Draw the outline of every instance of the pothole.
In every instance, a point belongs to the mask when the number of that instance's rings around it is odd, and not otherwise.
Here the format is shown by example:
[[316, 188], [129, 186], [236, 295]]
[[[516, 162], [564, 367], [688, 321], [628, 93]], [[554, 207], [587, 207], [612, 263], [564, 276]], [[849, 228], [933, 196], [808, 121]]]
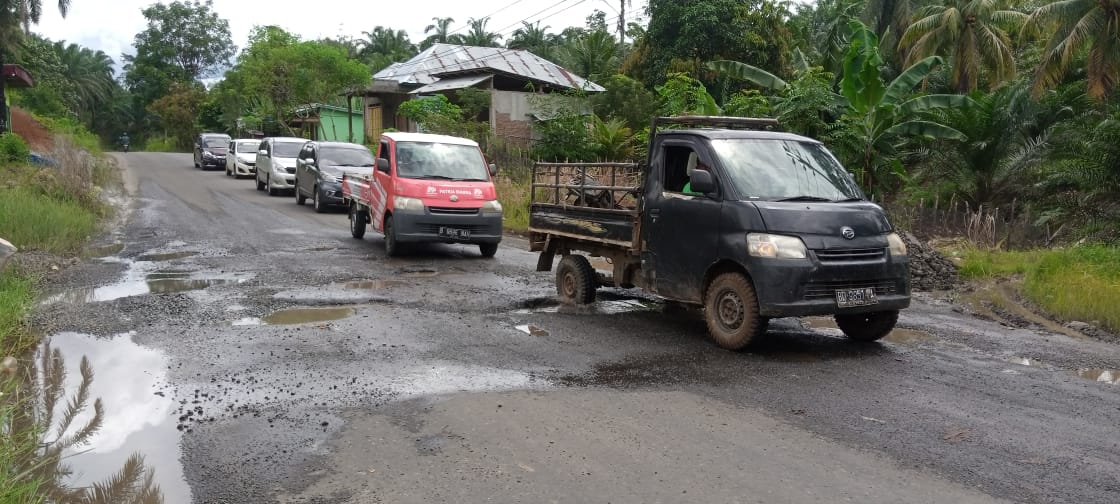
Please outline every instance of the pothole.
[[895, 328], [886, 336], [882, 340], [902, 344], [911, 344], [935, 339], [933, 335], [922, 331], [907, 329]]
[[430, 278], [438, 276], [440, 274], [437, 270], [430, 268], [425, 268], [422, 267], [418, 268], [403, 268], [399, 274], [403, 278]]
[[355, 309], [347, 307], [339, 307], [337, 308], [296, 308], [277, 311], [262, 318], [261, 323], [269, 325], [291, 325], [345, 319], [355, 314]]
[[384, 289], [407, 284], [403, 281], [397, 280], [363, 280], [359, 281], [353, 281], [342, 284], [343, 289], [360, 290], [375, 290]]
[[86, 249], [85, 254], [87, 257], [94, 258], [100, 258], [117, 255], [124, 249], [125, 245], [124, 243], [114, 243], [112, 244], [90, 247]]
[[175, 293], [205, 289], [213, 286], [236, 282], [238, 280], [222, 279], [194, 279], [178, 277], [158, 277], [141, 281], [130, 281], [99, 287], [74, 288], [52, 296], [45, 301], [47, 304], [60, 302], [79, 303], [106, 302], [128, 297], [152, 294], [162, 294]]
[[184, 251], [180, 252], [161, 253], [151, 254], [145, 254], [137, 257], [136, 260], [146, 262], [161, 262], [182, 259], [198, 255], [198, 252], [192, 251]]
[[1120, 385], [1120, 370], [1092, 368], [1084, 368], [1079, 370], [1075, 373], [1080, 378], [1095, 382], [1111, 384], [1112, 385]]

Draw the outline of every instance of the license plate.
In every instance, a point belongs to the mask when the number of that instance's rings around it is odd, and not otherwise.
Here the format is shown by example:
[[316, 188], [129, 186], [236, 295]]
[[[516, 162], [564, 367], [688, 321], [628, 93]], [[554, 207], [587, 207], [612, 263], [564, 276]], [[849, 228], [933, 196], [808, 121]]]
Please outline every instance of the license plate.
[[439, 237], [455, 239], [470, 239], [470, 230], [466, 229], [446, 227], [439, 227], [438, 234]]
[[877, 304], [878, 301], [873, 288], [860, 288], [856, 289], [851, 289], [837, 290], [835, 293], [837, 304], [840, 308], [871, 305]]

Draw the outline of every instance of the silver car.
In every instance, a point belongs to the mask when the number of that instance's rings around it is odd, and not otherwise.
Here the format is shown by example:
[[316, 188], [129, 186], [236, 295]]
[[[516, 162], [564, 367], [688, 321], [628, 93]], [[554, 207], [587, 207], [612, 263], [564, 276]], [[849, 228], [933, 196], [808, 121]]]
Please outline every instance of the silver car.
[[253, 175], [255, 171], [256, 157], [261, 144], [260, 139], [239, 139], [230, 142], [228, 153], [226, 157], [226, 175], [237, 178]]
[[256, 185], [258, 190], [266, 190], [270, 196], [278, 195], [281, 191], [286, 192], [293, 190], [296, 170], [296, 159], [300, 151], [309, 140], [296, 137], [269, 137], [261, 141], [256, 157]]

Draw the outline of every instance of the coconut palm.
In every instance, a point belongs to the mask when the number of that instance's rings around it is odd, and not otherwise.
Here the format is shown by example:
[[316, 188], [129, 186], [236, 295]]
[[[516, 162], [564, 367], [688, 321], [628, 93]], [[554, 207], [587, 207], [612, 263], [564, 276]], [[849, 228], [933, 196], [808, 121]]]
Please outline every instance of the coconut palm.
[[420, 44], [420, 49], [426, 49], [437, 43], [458, 43], [461, 36], [451, 33], [450, 26], [454, 23], [454, 19], [450, 17], [433, 17], [433, 24], [428, 25], [423, 32], [426, 34], [432, 33]]
[[617, 58], [619, 47], [613, 36], [605, 31], [597, 30], [584, 33], [573, 38], [559, 49], [558, 57], [564, 67], [586, 78], [594, 79], [615, 73], [619, 63]]
[[1036, 76], [1033, 89], [1036, 94], [1055, 87], [1062, 79], [1073, 63], [1084, 53], [1088, 95], [1098, 99], [1106, 98], [1120, 83], [1120, 35], [1120, 0], [1057, 0], [1034, 10], [1027, 21], [1027, 28], [1034, 30], [1045, 28], [1050, 31], [1050, 37]]
[[113, 60], [101, 50], [95, 51], [72, 43], [70, 44], [61, 41], [54, 44], [54, 48], [64, 67], [64, 78], [73, 85], [79, 101], [79, 106], [82, 112], [91, 112], [107, 101], [116, 83], [113, 78]]
[[1008, 30], [1018, 28], [1027, 17], [1026, 13], [1005, 9], [1001, 0], [944, 0], [943, 4], [930, 5], [920, 10], [915, 21], [911, 24], [902, 37], [899, 44], [900, 51], [908, 50], [905, 63], [909, 64], [926, 57], [936, 55], [946, 57], [951, 67], [951, 84], [958, 92], [967, 93], [977, 88], [982, 67], [988, 69], [989, 83], [993, 88], [1014, 77], [1015, 63]]
[[533, 24], [523, 20], [523, 26], [514, 31], [507, 43], [507, 47], [511, 49], [519, 49], [526, 50], [536, 55], [546, 59], [552, 59], [555, 48], [557, 44], [557, 36], [548, 33], [549, 26], [541, 27], [539, 21]]
[[461, 42], [464, 45], [486, 47], [499, 47], [502, 36], [497, 33], [487, 31], [487, 25], [490, 19], [488, 16], [480, 19], [472, 18], [468, 21], [470, 29], [466, 35], [462, 36]]
[[392, 63], [408, 60], [417, 54], [417, 48], [411, 42], [405, 30], [394, 30], [381, 26], [377, 26], [371, 31], [362, 33], [364, 39], [360, 40], [361, 49], [359, 53], [361, 59], [375, 70], [379, 70]]

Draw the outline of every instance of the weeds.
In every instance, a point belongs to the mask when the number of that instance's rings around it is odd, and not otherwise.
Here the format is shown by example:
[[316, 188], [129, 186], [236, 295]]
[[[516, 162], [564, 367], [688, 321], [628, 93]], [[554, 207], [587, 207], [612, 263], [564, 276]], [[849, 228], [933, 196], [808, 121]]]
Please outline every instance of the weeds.
[[505, 229], [517, 232], [524, 232], [528, 230], [529, 222], [530, 184], [526, 182], [522, 183], [504, 177], [496, 179], [496, 189], [503, 211], [503, 225]]
[[177, 147], [175, 139], [165, 136], [155, 136], [148, 139], [141, 150], [149, 152], [181, 152], [182, 150]]

